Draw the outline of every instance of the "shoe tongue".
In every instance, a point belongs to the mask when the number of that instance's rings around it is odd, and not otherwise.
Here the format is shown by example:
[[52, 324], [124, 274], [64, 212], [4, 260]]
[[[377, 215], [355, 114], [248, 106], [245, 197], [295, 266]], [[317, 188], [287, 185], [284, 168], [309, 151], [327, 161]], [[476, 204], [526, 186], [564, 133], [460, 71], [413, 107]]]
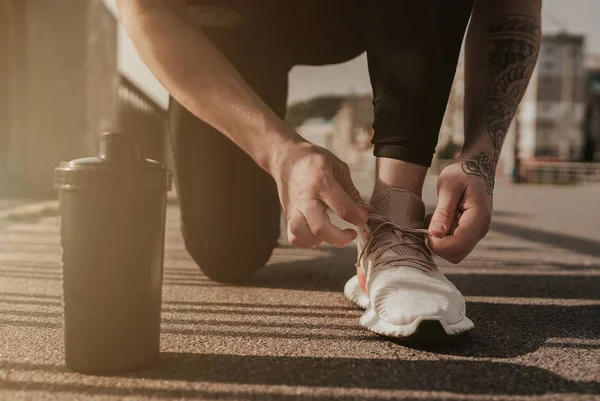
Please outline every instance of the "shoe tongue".
[[380, 192], [373, 196], [370, 202], [374, 208], [375, 213], [388, 218], [393, 222], [402, 227], [418, 228], [422, 228], [424, 224], [425, 212], [424, 204], [420, 197], [410, 191], [402, 189], [392, 188]]

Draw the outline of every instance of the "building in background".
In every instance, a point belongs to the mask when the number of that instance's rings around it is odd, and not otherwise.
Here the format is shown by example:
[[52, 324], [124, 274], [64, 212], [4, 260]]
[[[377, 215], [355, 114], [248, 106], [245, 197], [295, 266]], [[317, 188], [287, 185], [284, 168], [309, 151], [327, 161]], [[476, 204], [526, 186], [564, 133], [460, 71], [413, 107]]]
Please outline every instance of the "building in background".
[[[528, 162], [600, 161], [600, 57], [584, 54], [584, 36], [561, 33], [543, 36], [538, 61], [523, 99], [507, 134], [497, 171], [501, 175], [513, 175], [516, 161]], [[322, 144], [351, 165], [359, 165], [369, 162], [371, 153], [369, 142], [372, 136], [371, 126], [373, 109], [370, 95], [350, 96], [342, 103], [332, 121], [319, 121], [319, 125], [312, 123], [299, 128], [300, 133], [305, 132], [314, 142]], [[455, 157], [460, 151], [464, 140], [464, 67], [461, 63], [457, 69], [439, 135], [436, 157], [444, 159]], [[327, 139], [319, 141], [319, 130], [326, 131]]]
[[584, 128], [584, 139], [583, 162], [600, 162], [600, 54], [586, 54], [585, 60], [585, 64], [587, 72], [587, 89], [588, 97], [586, 109]]
[[372, 146], [370, 142], [373, 135], [372, 122], [373, 124], [373, 108], [371, 95], [366, 95], [362, 96], [353, 96], [344, 102], [335, 116], [335, 133], [331, 142], [332, 146], [331, 150], [348, 164], [357, 167], [367, 162], [372, 155], [371, 150]]
[[303, 121], [301, 125], [296, 127], [297, 132], [306, 139], [313, 143], [330, 150], [353, 168], [361, 168], [367, 163], [373, 163], [371, 139], [373, 135], [372, 123], [373, 119], [372, 95], [353, 95], [340, 102], [339, 107], [331, 119], [317, 118], [309, 118]]
[[324, 148], [330, 150], [332, 149], [332, 143], [335, 136], [336, 125], [334, 120], [328, 120], [324, 118], [318, 117], [316, 118], [310, 118], [304, 121], [300, 126], [296, 127], [297, 132], [306, 140], [316, 145]]
[[[537, 102], [537, 107], [533, 108], [535, 125], [529, 124], [526, 118], [522, 125], [521, 136], [525, 138], [521, 145], [522, 158], [551, 158], [563, 160], [580, 160], [583, 146], [583, 125], [586, 103], [586, 71], [584, 67], [584, 40], [582, 36], [560, 34], [553, 36], [545, 36], [542, 42], [537, 68], [536, 80], [527, 102]], [[524, 112], [528, 111], [525, 104], [520, 115], [522, 121]], [[536, 138], [527, 141], [528, 136]]]
[[[586, 76], [587, 72], [584, 63], [584, 38], [578, 35], [558, 34], [543, 37], [538, 62], [518, 111], [506, 137], [498, 169], [501, 174], [512, 174], [516, 152], [520, 160], [545, 160], [582, 161], [584, 145], [584, 127], [587, 104]], [[464, 67], [458, 66], [446, 112], [442, 125], [438, 145], [438, 155], [450, 143], [462, 145], [464, 136], [463, 115], [464, 79]]]
[[561, 34], [543, 37], [538, 61], [529, 85], [507, 137], [501, 159], [501, 169], [506, 173], [512, 172], [516, 156], [523, 161], [539, 160], [560, 161], [582, 161], [584, 138], [584, 124], [587, 97], [586, 86], [586, 70], [584, 64], [584, 36]]

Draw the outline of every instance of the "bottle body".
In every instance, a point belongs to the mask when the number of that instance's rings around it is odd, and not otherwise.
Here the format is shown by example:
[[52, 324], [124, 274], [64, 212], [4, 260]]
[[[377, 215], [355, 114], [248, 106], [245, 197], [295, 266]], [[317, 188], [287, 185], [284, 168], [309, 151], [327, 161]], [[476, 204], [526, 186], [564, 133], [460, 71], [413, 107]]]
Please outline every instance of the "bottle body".
[[61, 225], [61, 242], [63, 253], [63, 280], [65, 357], [67, 366], [76, 371], [88, 373], [110, 373], [141, 369], [153, 363], [159, 355], [161, 303], [167, 192], [171, 187], [171, 176], [168, 170], [159, 163], [144, 158], [138, 137], [122, 133], [106, 133], [101, 136], [101, 151], [99, 157], [87, 157], [61, 163], [55, 170], [55, 188], [59, 190]]
[[63, 252], [63, 272], [65, 335], [65, 354], [67, 366], [73, 370], [85, 372], [107, 372], [135, 370], [153, 363], [159, 355], [160, 320], [166, 203], [166, 193], [155, 191], [136, 191], [133, 185], [128, 188], [124, 185], [113, 190], [61, 191], [60, 196], [61, 218], [61, 237]]

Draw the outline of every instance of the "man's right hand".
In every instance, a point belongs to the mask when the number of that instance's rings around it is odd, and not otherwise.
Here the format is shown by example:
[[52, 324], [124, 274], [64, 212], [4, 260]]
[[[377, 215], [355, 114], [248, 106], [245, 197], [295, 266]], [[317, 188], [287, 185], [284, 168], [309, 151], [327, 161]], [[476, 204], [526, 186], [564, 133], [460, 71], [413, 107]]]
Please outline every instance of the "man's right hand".
[[307, 142], [299, 142], [280, 154], [279, 161], [271, 173], [277, 182], [279, 195], [288, 223], [288, 239], [292, 245], [303, 248], [313, 248], [324, 242], [342, 248], [356, 238], [357, 233], [351, 229], [341, 229], [331, 223], [326, 210], [330, 209], [344, 220], [358, 226], [367, 223], [370, 206], [362, 200], [358, 191], [353, 184], [348, 166], [329, 151]]
[[307, 142], [281, 120], [248, 84], [230, 62], [210, 40], [190, 12], [184, 0], [117, 0], [120, 17], [140, 55], [168, 92], [193, 114], [227, 136], [276, 179], [280, 198], [288, 219], [288, 236], [292, 244], [300, 247], [313, 248], [323, 241], [342, 248], [357, 236], [353, 229], [342, 230], [330, 223], [327, 213], [329, 207], [343, 219], [355, 225], [361, 225], [367, 222], [366, 206], [360, 206], [360, 197], [351, 180], [348, 167], [331, 153]]

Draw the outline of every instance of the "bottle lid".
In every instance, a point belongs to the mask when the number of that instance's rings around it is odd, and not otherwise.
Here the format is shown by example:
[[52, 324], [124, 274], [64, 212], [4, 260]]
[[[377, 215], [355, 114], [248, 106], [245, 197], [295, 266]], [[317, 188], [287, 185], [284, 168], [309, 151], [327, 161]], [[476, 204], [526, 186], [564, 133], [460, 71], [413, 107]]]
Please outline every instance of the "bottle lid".
[[80, 190], [109, 188], [122, 183], [125, 177], [130, 177], [133, 173], [133, 182], [136, 190], [153, 191], [169, 191], [171, 187], [171, 175], [168, 169], [159, 162], [144, 158], [142, 140], [136, 135], [117, 132], [109, 132], [101, 135], [99, 156], [81, 158], [62, 163], [55, 169], [54, 180], [54, 187], [58, 190]]

